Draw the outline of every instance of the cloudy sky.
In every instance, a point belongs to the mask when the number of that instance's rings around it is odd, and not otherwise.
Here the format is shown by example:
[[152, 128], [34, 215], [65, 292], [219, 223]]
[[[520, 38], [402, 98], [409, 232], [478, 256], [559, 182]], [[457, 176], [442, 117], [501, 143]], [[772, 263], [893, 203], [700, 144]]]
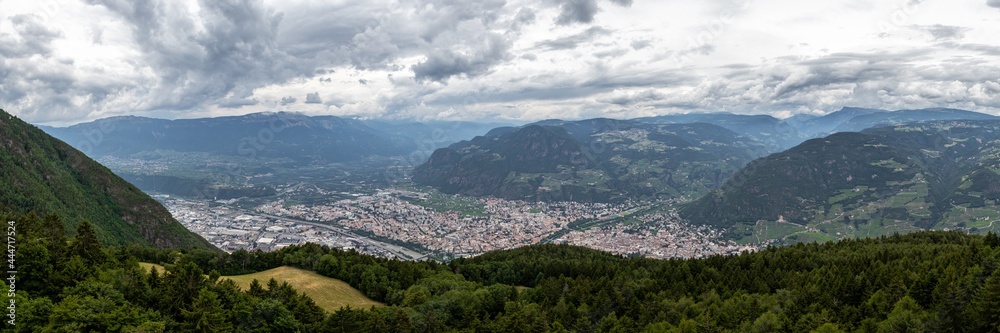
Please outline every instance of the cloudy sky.
[[35, 123], [63, 125], [118, 115], [187, 118], [281, 110], [371, 118], [493, 120], [572, 119], [601, 116], [624, 118], [671, 113], [722, 111], [786, 116], [797, 113], [825, 113], [847, 106], [887, 108], [957, 107], [1000, 115], [1000, 0], [947, 1], [943, 0], [825, 1], [731, 0], [704, 1], [670, 0], [409, 0], [405, 1], [201, 0], [0, 0], [0, 108]]

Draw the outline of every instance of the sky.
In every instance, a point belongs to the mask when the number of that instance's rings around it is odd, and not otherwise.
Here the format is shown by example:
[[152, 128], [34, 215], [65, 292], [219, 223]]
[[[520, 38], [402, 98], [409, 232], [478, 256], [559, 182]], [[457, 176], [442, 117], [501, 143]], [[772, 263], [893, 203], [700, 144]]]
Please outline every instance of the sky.
[[1000, 115], [1000, 0], [771, 1], [765, 0], [499, 0], [315, 1], [291, 0], [0, 0], [0, 108], [32, 123], [65, 125], [114, 116], [135, 115], [163, 118], [194, 118], [276, 111], [386, 119], [508, 121], [604, 117], [630, 118], [663, 114], [718, 111], [786, 117], [800, 113], [823, 114], [848, 106], [894, 109], [952, 107]]

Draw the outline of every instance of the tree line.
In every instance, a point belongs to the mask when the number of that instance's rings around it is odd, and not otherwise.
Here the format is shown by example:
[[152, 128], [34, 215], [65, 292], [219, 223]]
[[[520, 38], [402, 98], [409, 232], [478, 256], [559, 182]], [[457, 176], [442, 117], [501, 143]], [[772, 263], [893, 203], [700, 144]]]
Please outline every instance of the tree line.
[[[627, 258], [585, 248], [562, 245], [539, 245], [495, 252], [447, 263], [391, 260], [313, 244], [291, 246], [274, 252], [240, 251], [228, 254], [199, 250], [155, 249], [137, 246], [103, 247], [88, 222], [80, 224], [72, 238], [68, 238], [57, 215], [39, 217], [31, 214], [6, 217], [18, 224], [17, 325], [0, 327], [5, 332], [563, 332], [845, 332], [1000, 331], [1000, 237], [934, 231], [888, 237], [767, 248], [754, 253], [683, 260]], [[254, 281], [246, 291], [219, 276], [251, 273], [285, 265], [298, 267], [344, 281], [387, 306], [324, 312], [307, 296], [278, 281]], [[145, 271], [139, 261], [164, 264], [166, 271]]]

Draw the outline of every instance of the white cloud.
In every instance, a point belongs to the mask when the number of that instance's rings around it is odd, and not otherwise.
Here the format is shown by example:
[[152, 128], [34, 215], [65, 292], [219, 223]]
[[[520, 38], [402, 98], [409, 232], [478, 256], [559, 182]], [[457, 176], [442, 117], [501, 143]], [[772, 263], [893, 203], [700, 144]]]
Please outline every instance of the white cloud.
[[509, 119], [526, 120], [604, 116], [629, 117], [671, 112], [720, 111], [780, 114], [838, 109], [844, 105], [890, 108], [949, 106], [995, 113], [1000, 107], [998, 80], [1000, 49], [992, 29], [1000, 20], [980, 3], [834, 1], [821, 3], [778, 1], [673, 2], [613, 0], [501, 0], [461, 2], [440, 0], [335, 2], [255, 0], [199, 0], [132, 2], [94, 0], [66, 0], [53, 7], [49, 2], [5, 2], [0, 17], [0, 106], [30, 121], [63, 124], [122, 114], [173, 117], [218, 116], [289, 108], [307, 113], [424, 119]]

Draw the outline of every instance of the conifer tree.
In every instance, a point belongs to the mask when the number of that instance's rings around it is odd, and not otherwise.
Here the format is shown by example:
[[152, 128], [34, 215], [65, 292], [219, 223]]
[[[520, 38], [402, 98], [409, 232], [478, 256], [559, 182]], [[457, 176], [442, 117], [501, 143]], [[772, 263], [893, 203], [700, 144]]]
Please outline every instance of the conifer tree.
[[183, 331], [188, 332], [217, 333], [231, 332], [233, 328], [231, 323], [227, 323], [225, 311], [217, 294], [207, 289], [200, 289], [197, 297], [195, 297], [190, 307], [182, 310], [182, 317], [184, 320], [182, 324]]
[[106, 257], [93, 225], [89, 221], [85, 220], [77, 227], [77, 234], [73, 241], [71, 249], [73, 253], [82, 257], [89, 264], [100, 265], [105, 261]]
[[1000, 268], [993, 271], [990, 277], [986, 279], [983, 285], [974, 298], [972, 306], [977, 315], [977, 319], [983, 331], [996, 332], [1000, 332]]

